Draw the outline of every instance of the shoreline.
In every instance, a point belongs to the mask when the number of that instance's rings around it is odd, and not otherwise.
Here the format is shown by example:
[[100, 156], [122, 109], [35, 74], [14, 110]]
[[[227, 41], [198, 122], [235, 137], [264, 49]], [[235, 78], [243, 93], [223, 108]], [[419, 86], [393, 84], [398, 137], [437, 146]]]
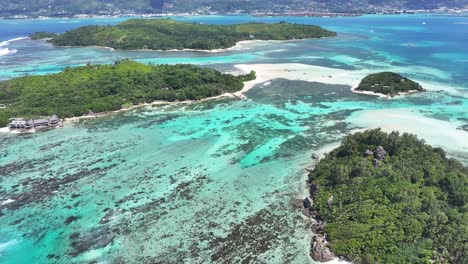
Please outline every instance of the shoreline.
[[[341, 85], [349, 86], [351, 92], [358, 94], [375, 96], [388, 99], [397, 99], [405, 95], [416, 94], [416, 92], [402, 93], [392, 97], [387, 95], [364, 91], [356, 91], [356, 89], [363, 78], [370, 74], [375, 73], [375, 70], [364, 69], [350, 70], [320, 66], [298, 63], [282, 63], [278, 64], [237, 64], [233, 66], [245, 74], [252, 70], [256, 72], [257, 77], [254, 84], [259, 84], [278, 79], [284, 79], [294, 81], [316, 82], [324, 84]], [[414, 79], [422, 85], [427, 92], [446, 92], [452, 95], [459, 96], [465, 96], [457, 87], [451, 86], [443, 83], [423, 81]], [[397, 69], [401, 71], [402, 69]]]
[[118, 110], [103, 112], [74, 117], [66, 118], [63, 119], [63, 124], [68, 125], [85, 120], [109, 116], [123, 112], [131, 111], [132, 110], [147, 107], [162, 105], [171, 105], [186, 104], [190, 104], [197, 103], [210, 100], [215, 100], [223, 98], [233, 98], [232, 93], [227, 93], [213, 97], [206, 98], [196, 101], [195, 100], [177, 101], [172, 102], [168, 101], [161, 101], [159, 100], [148, 103], [143, 103], [126, 108], [122, 108]]
[[[452, 156], [457, 156], [457, 159], [466, 160], [466, 154], [459, 158], [456, 153], [466, 153], [468, 150], [468, 132], [457, 128], [461, 123], [450, 121], [431, 118], [424, 115], [417, 109], [405, 108], [394, 108], [392, 109], [370, 109], [354, 113], [346, 120], [358, 127], [362, 127], [368, 129], [380, 128], [385, 132], [399, 131], [401, 133], [408, 133], [415, 134], [429, 144], [436, 147], [441, 147], [445, 150]], [[424, 129], [428, 127], [433, 129]]]
[[[286, 63], [282, 64], [237, 64], [233, 67], [241, 74], [249, 73], [252, 70], [256, 72], [256, 79], [251, 81], [244, 82], [244, 86], [241, 90], [231, 93], [226, 93], [213, 97], [209, 97], [198, 101], [192, 100], [172, 102], [166, 101], [156, 101], [149, 103], [144, 103], [113, 111], [99, 113], [68, 118], [63, 119], [63, 124], [66, 125], [88, 119], [102, 117], [139, 108], [150, 106], [166, 104], [189, 104], [201, 102], [209, 100], [216, 100], [222, 98], [237, 98], [242, 100], [246, 99], [245, 93], [251, 90], [257, 85], [269, 82], [275, 79], [284, 79], [296, 81], [318, 82], [325, 84], [343, 85], [350, 86], [351, 92], [358, 94], [374, 96], [389, 99], [397, 98], [402, 95], [413, 94], [412, 92], [402, 94], [392, 97], [382, 94], [365, 91], [355, 91], [356, 88], [362, 79], [372, 71], [366, 70], [357, 70], [353, 71], [298, 63]], [[429, 85], [429, 91], [441, 91], [439, 86], [436, 88], [434, 84]], [[453, 92], [455, 88], [446, 86], [449, 89], [441, 90], [448, 92]], [[0, 133], [9, 132], [4, 129], [0, 128]], [[254, 40], [246, 42], [250, 43], [263, 40]]]
[[375, 96], [381, 98], [391, 99], [396, 97], [408, 95], [417, 93], [420, 91], [415, 90], [411, 90], [407, 92], [400, 92], [393, 96], [380, 93], [378, 93], [370, 91], [362, 91], [358, 90], [357, 91], [358, 87], [352, 87], [351, 90], [353, 93], [365, 95]]
[[[148, 103], [143, 103], [131, 106], [132, 107], [123, 108], [116, 110], [90, 114], [75, 117], [63, 118], [60, 126], [54, 127], [55, 128], [61, 127], [68, 126], [81, 121], [86, 120], [97, 118], [110, 116], [119, 113], [141, 108], [154, 106], [159, 105], [166, 105], [189, 104], [199, 103], [201, 102], [221, 99], [226, 98], [237, 98], [244, 101], [247, 97], [243, 94], [253, 88], [254, 84], [252, 84], [253, 81], [244, 82], [244, 88], [236, 92], [230, 93], [225, 93], [217, 96], [209, 97], [200, 100], [196, 100], [176, 101], [173, 102], [158, 100]], [[17, 134], [26, 133], [34, 133], [38, 131], [36, 129], [22, 130], [15, 129], [11, 129], [7, 126], [8, 127], [0, 127], [0, 134], [5, 133]]]
[[[181, 49], [169, 49], [165, 50], [149, 49], [116, 49], [111, 47], [94, 45], [86, 46], [56, 46], [46, 41], [48, 39], [39, 39], [40, 42], [41, 40], [55, 48], [84, 48], [105, 49], [110, 51], [123, 52], [193, 52], [214, 53], [218, 53], [230, 51], [234, 50], [238, 50], [249, 49], [246, 46], [258, 43], [263, 43], [267, 42], [274, 43], [281, 43], [305, 40], [310, 39], [323, 39], [321, 38], [305, 38], [303, 39], [277, 40], [242, 40], [237, 42], [234, 46], [226, 48], [221, 48], [209, 50], [199, 49], [191, 49], [187, 48]], [[29, 36], [26, 38], [32, 40]]]
[[[468, 132], [458, 128], [460, 124], [429, 117], [415, 109], [395, 108], [394, 107], [382, 109], [370, 109], [357, 112], [348, 117], [345, 121], [352, 124], [357, 129], [371, 129], [379, 127], [384, 131], [388, 132], [397, 131], [401, 133], [409, 133], [416, 134], [426, 141], [430, 144], [436, 146], [440, 146], [452, 153], [465, 153], [468, 149]], [[372, 72], [368, 70], [357, 70], [353, 71], [294, 63], [289, 63], [285, 64], [241, 64], [234, 66], [244, 72], [252, 70], [256, 71], [257, 80], [252, 80], [249, 86], [265, 83], [275, 79], [285, 79], [295, 81], [317, 82], [326, 84], [345, 85], [351, 89], [357, 87], [362, 78]], [[441, 83], [421, 81], [417, 80], [424, 88], [428, 92], [420, 94], [439, 93], [446, 93], [452, 96], [458, 96], [462, 98], [466, 98], [467, 94], [456, 87]], [[401, 99], [401, 96], [389, 97], [388, 100]], [[468, 160], [465, 156], [461, 158], [457, 156], [457, 158], [464, 160]], [[376, 95], [367, 93], [363, 95], [375, 96]], [[427, 127], [437, 128], [428, 130]], [[244, 89], [249, 90], [247, 85]]]
[[350, 71], [341, 69], [297, 63], [284, 63], [282, 64], [237, 64], [233, 66], [243, 72], [255, 71], [257, 76], [256, 80], [252, 81], [258, 84], [277, 79], [285, 79], [295, 81], [317, 82], [326, 84], [345, 85], [352, 87], [357, 86], [361, 80], [366, 75], [367, 71]]
[[[305, 200], [308, 199], [313, 202], [310, 191], [311, 186], [309, 180], [309, 175], [326, 155], [328, 153], [340, 146], [341, 140], [333, 143], [327, 144], [314, 151], [311, 151], [311, 161], [307, 163], [307, 167], [302, 170], [305, 171], [302, 181], [301, 187], [302, 191], [298, 192], [292, 199], [292, 206], [301, 210], [298, 214], [302, 216], [307, 223], [308, 227], [305, 231], [310, 235], [309, 239], [310, 243], [307, 254], [314, 262], [326, 264], [351, 264], [353, 263], [337, 256], [329, 249], [327, 250], [334, 256], [327, 255], [330, 260], [326, 261], [321, 261], [314, 258], [314, 251], [316, 243], [320, 243], [319, 245], [325, 250], [321, 251], [316, 251], [325, 254], [328, 242], [320, 233], [313, 231], [320, 228], [322, 224], [318, 219], [310, 214], [309, 208], [305, 207]], [[316, 242], [318, 238], [322, 242]]]
[[315, 16], [299, 13], [274, 13], [270, 14], [256, 13], [237, 13], [233, 12], [221, 13], [211, 13], [207, 14], [197, 13], [186, 13], [188, 12], [180, 13], [135, 13], [113, 14], [77, 14], [68, 16], [52, 15], [18, 15], [0, 16], [0, 19], [5, 20], [35, 20], [58, 19], [91, 19], [122, 18], [144, 18], [179, 17], [215, 16], [236, 16], [267, 17], [279, 16], [290, 17], [319, 17], [326, 18], [333, 17], [329, 15], [337, 15], [335, 17], [341, 17], [372, 16], [378, 15], [385, 16], [419, 15], [426, 16], [430, 15], [433, 16], [444, 16], [467, 17], [466, 13], [460, 12], [434, 9], [436, 10], [429, 10], [425, 11], [417, 10], [407, 10], [408, 13], [388, 13], [366, 12], [360, 12], [354, 13], [350, 16], [344, 14], [346, 13], [320, 12], [312, 12]]
[[158, 100], [148, 103], [143, 103], [129, 107], [117, 110], [104, 112], [93, 114], [85, 115], [76, 117], [64, 118], [63, 123], [64, 125], [68, 125], [84, 120], [96, 118], [109, 116], [115, 114], [141, 108], [154, 106], [161, 105], [167, 105], [190, 104], [200, 103], [202, 102], [221, 99], [226, 98], [237, 98], [241, 100], [248, 99], [243, 94], [255, 86], [249, 84], [254, 81], [249, 81], [244, 83], [244, 88], [236, 92], [230, 93], [225, 93], [217, 96], [209, 97], [199, 100], [174, 101], [174, 102]]

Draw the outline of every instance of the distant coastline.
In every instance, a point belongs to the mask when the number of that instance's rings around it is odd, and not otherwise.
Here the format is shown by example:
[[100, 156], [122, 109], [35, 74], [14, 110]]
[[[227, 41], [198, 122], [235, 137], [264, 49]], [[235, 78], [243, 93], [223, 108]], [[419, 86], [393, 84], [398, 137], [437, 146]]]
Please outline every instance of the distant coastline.
[[388, 12], [360, 12], [352, 13], [330, 12], [301, 11], [293, 12], [276, 13], [264, 12], [238, 13], [220, 13], [216, 12], [206, 13], [186, 12], [148, 13], [132, 13], [110, 14], [74, 14], [56, 15], [52, 14], [36, 15], [6, 15], [0, 16], [0, 19], [6, 19], [10, 20], [21, 19], [78, 19], [103, 18], [122, 18], [126, 17], [133, 18], [147, 18], [170, 17], [202, 16], [218, 15], [229, 16], [240, 16], [267, 17], [282, 17], [280, 16], [289, 17], [293, 16], [302, 17], [322, 17], [326, 18], [331, 17], [351, 17], [371, 15], [431, 15], [468, 17], [468, 9], [466, 10], [450, 10], [446, 11], [442, 10], [412, 10]]

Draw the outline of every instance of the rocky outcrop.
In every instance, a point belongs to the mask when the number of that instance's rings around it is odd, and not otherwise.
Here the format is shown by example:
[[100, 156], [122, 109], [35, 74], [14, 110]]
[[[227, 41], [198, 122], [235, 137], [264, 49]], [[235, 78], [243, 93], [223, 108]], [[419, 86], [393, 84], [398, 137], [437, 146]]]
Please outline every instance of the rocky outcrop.
[[320, 220], [315, 219], [312, 225], [311, 226], [312, 231], [314, 234], [318, 234], [322, 231], [323, 231], [325, 227], [325, 223], [324, 223]]
[[291, 205], [295, 208], [302, 209], [303, 207], [303, 201], [304, 200], [295, 198], [291, 200]]
[[114, 239], [115, 235], [111, 233], [110, 229], [104, 228], [99, 228], [92, 230], [88, 233], [84, 234], [76, 233], [71, 234], [70, 237], [72, 251], [68, 253], [70, 256], [75, 257], [83, 253], [92, 249], [96, 249], [103, 248], [112, 243]]
[[366, 149], [365, 153], [364, 151], [364, 156], [370, 156], [374, 155], [374, 152], [368, 149]]
[[374, 159], [373, 162], [374, 167], [377, 167], [375, 168], [380, 167], [380, 161], [378, 159]]
[[[311, 230], [315, 235], [312, 242], [310, 256], [316, 261], [321, 262], [325, 262], [330, 261], [336, 258], [336, 257], [327, 246], [326, 234], [322, 234], [325, 227], [325, 224], [317, 214], [317, 213], [313, 207], [313, 199], [310, 197], [305, 197], [303, 200], [299, 199], [293, 199], [291, 202], [292, 206], [296, 208], [300, 208], [304, 216], [312, 219]], [[333, 196], [331, 196], [328, 201], [330, 206], [333, 201]], [[311, 184], [309, 186], [311, 189], [313, 185], [315, 190], [317, 186]]]
[[304, 208], [310, 209], [312, 207], [313, 203], [312, 199], [310, 197], [306, 197], [303, 201], [303, 204]]
[[374, 156], [373, 163], [374, 167], [380, 167], [381, 163], [385, 158], [387, 153], [383, 146], [379, 146], [374, 152], [369, 151], [371, 150], [366, 150], [365, 154], [366, 156], [370, 156], [372, 155]]
[[311, 254], [312, 257], [315, 261], [324, 262], [330, 261], [336, 258], [336, 257], [330, 250], [326, 245], [327, 244], [326, 235], [316, 235], [313, 240]]
[[[311, 219], [312, 219], [311, 230], [315, 235], [311, 244], [311, 248], [310, 255], [315, 261], [321, 262], [325, 262], [330, 261], [337, 258], [336, 257], [327, 246], [326, 234], [322, 233], [325, 227], [325, 223], [324, 223], [314, 207], [314, 200], [309, 196], [302, 199], [302, 207], [301, 207], [303, 215]], [[319, 190], [319, 186], [310, 179], [309, 178], [307, 185], [311, 196]], [[333, 196], [330, 196], [327, 202], [328, 206], [331, 206], [333, 202]], [[299, 202], [296, 198], [293, 206], [297, 208]], [[310, 173], [314, 172], [315, 166], [311, 169], [305, 169]], [[320, 157], [313, 155], [312, 158], [318, 160]], [[374, 155], [373, 154], [372, 150], [370, 155]]]
[[311, 182], [309, 183], [308, 184], [308, 185], [310, 193], [312, 193], [312, 194], [317, 192], [318, 190], [319, 192], [319, 188], [318, 185], [314, 184], [316, 183]]
[[374, 155], [375, 159], [376, 159], [380, 161], [384, 160], [385, 156], [386, 156], [386, 152], [383, 146], [379, 146], [374, 152]]

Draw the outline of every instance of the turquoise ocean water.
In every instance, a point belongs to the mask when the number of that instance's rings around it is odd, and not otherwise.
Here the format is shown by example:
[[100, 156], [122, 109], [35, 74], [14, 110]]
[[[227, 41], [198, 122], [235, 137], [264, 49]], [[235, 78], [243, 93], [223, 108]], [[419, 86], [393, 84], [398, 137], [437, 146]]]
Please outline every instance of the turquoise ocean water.
[[444, 148], [449, 155], [468, 163], [468, 17], [408, 15], [404, 16], [367, 16], [352, 18], [321, 18], [226, 16], [174, 17], [183, 21], [226, 24], [253, 21], [274, 22], [284, 20], [300, 23], [316, 24], [341, 33], [333, 39], [254, 43], [243, 49], [216, 53], [194, 52], [163, 52], [113, 51], [96, 48], [54, 48], [44, 42], [18, 39], [36, 31], [61, 32], [87, 24], [115, 24], [128, 18], [16, 20], [0, 20], [0, 80], [26, 75], [58, 72], [65, 67], [96, 63], [110, 63], [121, 58], [129, 58], [146, 63], [193, 63], [226, 71], [235, 71], [235, 64], [274, 64], [295, 63], [358, 71], [396, 70], [431, 87], [430, 92], [389, 100], [354, 94], [348, 86], [279, 79], [258, 86], [248, 92], [246, 100], [225, 99], [193, 104], [165, 105], [139, 109], [35, 134], [0, 134], [0, 263], [174, 263], [312, 263], [308, 255], [310, 234], [307, 230], [308, 222], [290, 206], [290, 199], [304, 194], [305, 167], [311, 164], [311, 155], [329, 147], [351, 131], [371, 127], [414, 131], [430, 143]]

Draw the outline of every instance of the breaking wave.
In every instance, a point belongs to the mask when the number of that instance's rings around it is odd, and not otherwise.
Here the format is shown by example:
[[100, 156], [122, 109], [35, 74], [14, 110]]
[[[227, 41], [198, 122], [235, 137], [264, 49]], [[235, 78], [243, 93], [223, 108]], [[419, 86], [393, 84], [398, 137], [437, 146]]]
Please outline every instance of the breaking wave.
[[15, 38], [5, 41], [0, 42], [0, 56], [10, 55], [13, 54], [17, 53], [18, 50], [16, 49], [10, 49], [5, 46], [7, 46], [11, 43], [17, 41], [25, 39], [27, 39], [27, 37], [22, 37], [18, 38]]

